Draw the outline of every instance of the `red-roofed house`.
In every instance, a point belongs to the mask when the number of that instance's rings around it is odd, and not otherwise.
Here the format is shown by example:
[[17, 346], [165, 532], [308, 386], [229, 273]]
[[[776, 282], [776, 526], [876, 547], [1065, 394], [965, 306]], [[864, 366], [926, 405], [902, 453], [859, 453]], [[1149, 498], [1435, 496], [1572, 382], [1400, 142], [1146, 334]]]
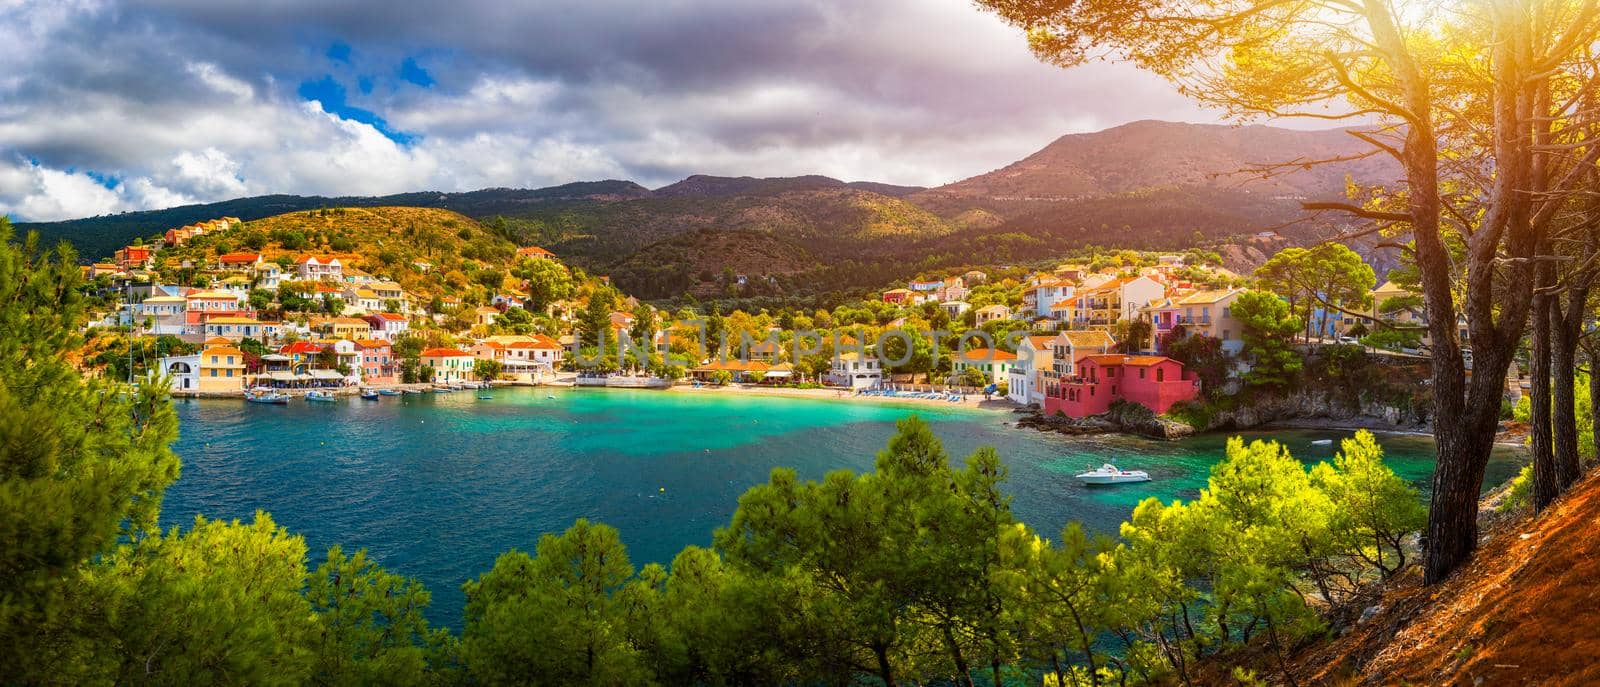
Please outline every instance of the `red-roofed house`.
[[327, 279], [342, 280], [343, 266], [337, 258], [329, 256], [305, 256], [296, 261], [298, 279], [307, 281]]
[[1007, 383], [1011, 368], [1017, 363], [1017, 355], [1000, 349], [976, 348], [955, 353], [952, 358], [952, 370], [955, 375], [961, 375], [967, 368], [977, 369], [993, 384]]
[[131, 245], [116, 251], [114, 255], [116, 264], [123, 269], [144, 268], [148, 266], [152, 257], [152, 249], [147, 246], [135, 246]]
[[244, 252], [222, 254], [218, 259], [221, 268], [225, 270], [236, 270], [241, 271], [250, 270], [262, 263], [261, 254]]
[[1175, 403], [1195, 399], [1200, 391], [1199, 381], [1176, 360], [1160, 356], [1111, 354], [1096, 354], [1082, 357], [1076, 362], [1076, 377], [1062, 379], [1060, 385], [1045, 399], [1044, 410], [1048, 416], [1059, 412], [1074, 418], [1100, 414], [1108, 411], [1113, 402], [1121, 400], [1140, 404], [1158, 414], [1166, 413]]
[[476, 359], [471, 352], [450, 348], [430, 348], [421, 352], [420, 360], [425, 372], [431, 369], [431, 382], [440, 384], [466, 381], [471, 380]]
[[291, 371], [297, 374], [304, 374], [317, 365], [317, 359], [323, 350], [321, 346], [307, 341], [300, 341], [281, 346], [278, 352], [282, 355], [289, 357], [289, 366]]
[[554, 258], [554, 254], [544, 248], [536, 246], [521, 247], [517, 251], [518, 257], [523, 257], [537, 259], [549, 259]]
[[380, 312], [366, 315], [365, 319], [370, 324], [372, 336], [392, 342], [408, 330], [409, 323], [406, 317], [396, 313]]

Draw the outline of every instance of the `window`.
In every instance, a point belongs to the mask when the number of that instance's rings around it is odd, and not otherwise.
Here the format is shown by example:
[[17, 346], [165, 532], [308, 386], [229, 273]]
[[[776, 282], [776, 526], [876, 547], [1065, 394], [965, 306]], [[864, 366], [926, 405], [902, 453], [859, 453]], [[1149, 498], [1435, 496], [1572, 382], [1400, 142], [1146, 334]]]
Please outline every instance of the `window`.
[[1140, 369], [1139, 370], [1139, 378], [1141, 379], [1145, 379], [1146, 377], [1146, 370], [1142, 368]]
[[217, 370], [213, 368], [213, 369], [209, 370], [209, 376], [212, 377], [217, 377]]

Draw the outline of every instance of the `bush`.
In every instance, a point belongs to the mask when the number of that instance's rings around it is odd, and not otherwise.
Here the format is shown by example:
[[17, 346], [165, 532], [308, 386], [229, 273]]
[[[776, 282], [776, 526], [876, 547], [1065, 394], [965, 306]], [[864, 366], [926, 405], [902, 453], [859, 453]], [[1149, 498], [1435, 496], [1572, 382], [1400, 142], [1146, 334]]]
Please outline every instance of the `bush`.
[[1529, 505], [1533, 483], [1532, 471], [1533, 467], [1531, 464], [1524, 467], [1510, 483], [1507, 493], [1496, 507], [1496, 512], [1503, 513], [1512, 512]]

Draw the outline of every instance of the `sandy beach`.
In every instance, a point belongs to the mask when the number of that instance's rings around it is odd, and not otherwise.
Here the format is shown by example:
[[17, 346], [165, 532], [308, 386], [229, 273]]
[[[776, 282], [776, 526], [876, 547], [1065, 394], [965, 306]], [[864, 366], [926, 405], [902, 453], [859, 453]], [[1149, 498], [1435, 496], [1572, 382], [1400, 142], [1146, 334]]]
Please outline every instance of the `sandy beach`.
[[702, 394], [737, 394], [872, 403], [965, 408], [1004, 411], [1014, 410], [1018, 405], [1000, 396], [986, 401], [981, 394], [970, 394], [961, 402], [910, 397], [899, 397], [859, 395], [837, 389], [807, 389], [734, 385], [707, 386], [676, 385], [665, 391], [671, 393]]

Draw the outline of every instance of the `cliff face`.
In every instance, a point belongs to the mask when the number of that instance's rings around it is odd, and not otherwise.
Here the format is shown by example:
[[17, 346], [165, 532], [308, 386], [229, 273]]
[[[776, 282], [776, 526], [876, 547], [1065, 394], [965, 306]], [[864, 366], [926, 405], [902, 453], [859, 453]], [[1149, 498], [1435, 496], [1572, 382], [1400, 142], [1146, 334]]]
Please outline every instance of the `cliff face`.
[[1430, 427], [1426, 419], [1415, 407], [1404, 407], [1377, 400], [1343, 400], [1336, 393], [1304, 390], [1280, 396], [1259, 397], [1237, 407], [1216, 411], [1205, 426], [1198, 428], [1204, 431], [1254, 428], [1270, 424], [1282, 426], [1333, 424], [1396, 431], [1423, 431]]

